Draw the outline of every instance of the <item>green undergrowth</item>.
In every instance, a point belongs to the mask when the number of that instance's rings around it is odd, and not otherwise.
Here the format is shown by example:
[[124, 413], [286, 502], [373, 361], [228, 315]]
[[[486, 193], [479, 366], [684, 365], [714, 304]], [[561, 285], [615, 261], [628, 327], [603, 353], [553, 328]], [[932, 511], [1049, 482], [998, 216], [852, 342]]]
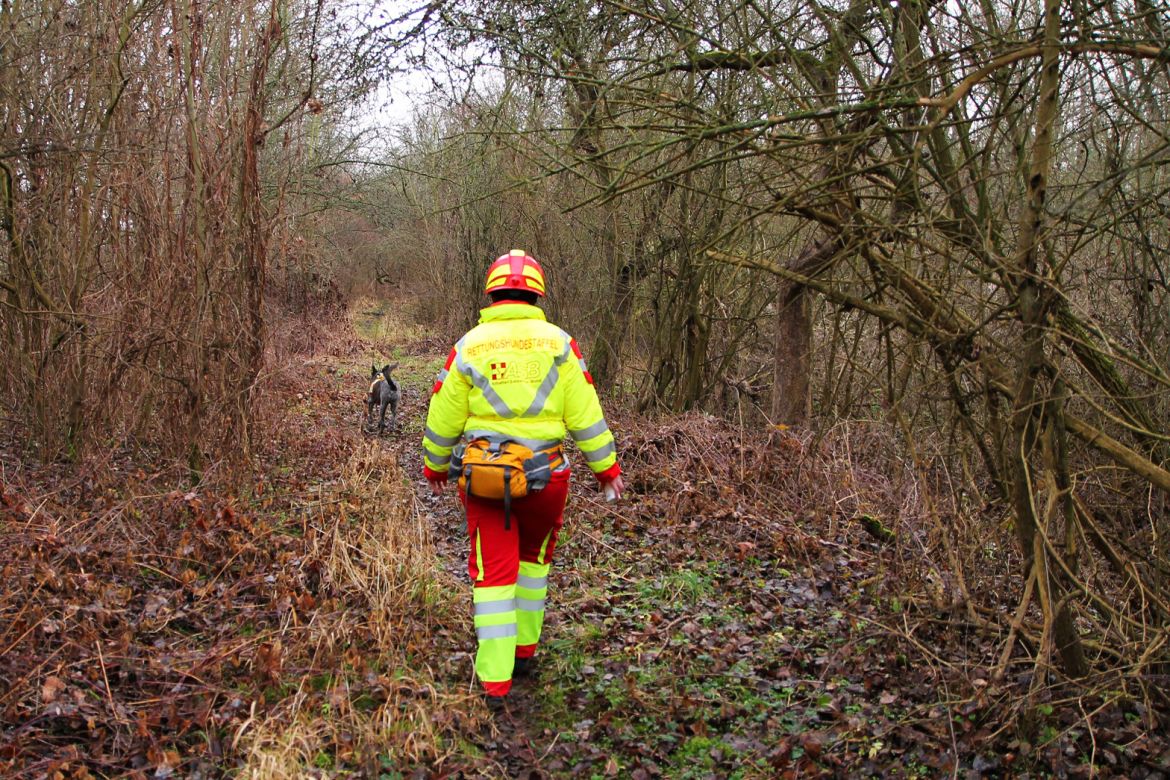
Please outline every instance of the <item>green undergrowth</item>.
[[368, 378], [370, 364], [380, 368], [388, 363], [398, 363], [393, 376], [404, 385], [419, 390], [429, 390], [436, 374], [443, 365], [450, 345], [442, 346], [430, 334], [426, 328], [412, 321], [410, 313], [390, 302], [365, 299], [352, 306], [350, 318], [354, 332], [363, 341], [364, 361], [356, 366], [356, 373]]
[[[811, 591], [787, 569], [759, 559], [727, 560], [714, 558], [673, 562], [647, 557], [631, 569], [631, 556], [621, 550], [586, 567], [599, 578], [584, 580], [553, 596], [554, 608], [572, 616], [553, 625], [541, 649], [540, 674], [529, 690], [536, 722], [532, 732], [556, 735], [549, 769], [571, 775], [586, 771], [603, 754], [611, 773], [674, 777], [769, 777], [788, 767], [822, 772], [879, 758], [886, 747], [871, 735], [914, 717], [904, 705], [880, 704], [862, 665], [852, 675], [843, 662], [877, 643], [865, 635], [864, 624], [850, 621], [832, 600]], [[567, 543], [561, 565], [571, 570], [575, 547]], [[935, 759], [925, 754], [915, 759], [927, 766]], [[604, 572], [622, 572], [621, 579], [605, 578]], [[609, 534], [602, 538], [608, 545], [619, 538]]]
[[391, 431], [383, 442], [383, 448], [395, 452], [397, 460], [402, 461], [401, 453], [409, 450], [409, 445], [400, 439], [402, 431], [420, 426], [432, 384], [446, 357], [430, 346], [432, 340], [424, 328], [412, 323], [404, 312], [389, 302], [363, 299], [350, 308], [350, 322], [358, 337], [349, 354], [331, 356], [331, 371], [351, 388], [351, 405], [365, 414], [371, 367], [379, 369], [388, 364], [397, 364], [391, 374], [402, 390], [398, 413], [398, 431]]
[[411, 321], [399, 306], [384, 300], [379, 301], [364, 299], [352, 306], [350, 317], [354, 330], [358, 337], [376, 345], [394, 345], [401, 349], [411, 343], [425, 339], [429, 333], [425, 327]]

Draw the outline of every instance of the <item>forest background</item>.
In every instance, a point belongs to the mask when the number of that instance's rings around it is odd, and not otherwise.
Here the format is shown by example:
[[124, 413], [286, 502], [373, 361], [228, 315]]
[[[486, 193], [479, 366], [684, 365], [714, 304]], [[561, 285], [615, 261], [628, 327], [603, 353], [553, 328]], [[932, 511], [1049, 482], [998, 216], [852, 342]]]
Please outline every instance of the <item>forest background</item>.
[[[910, 626], [947, 626], [946, 663], [967, 685], [962, 701], [995, 702], [978, 726], [1051, 772], [1075, 765], [1099, 774], [1103, 747], [1127, 771], [1168, 771], [1166, 745], [1148, 743], [1166, 725], [1170, 627], [1168, 279], [1170, 12], [1148, 0], [944, 3], [933, 0], [444, 2], [371, 8], [335, 0], [0, 2], [0, 383], [4, 420], [5, 580], [1, 704], [10, 766], [126, 772], [132, 754], [155, 769], [188, 765], [189, 735], [161, 742], [114, 697], [101, 638], [76, 651], [104, 672], [90, 686], [121, 754], [108, 765], [62, 752], [66, 739], [25, 740], [56, 717], [71, 685], [57, 614], [40, 601], [47, 593], [92, 592], [70, 580], [118, 524], [176, 523], [196, 547], [188, 522], [263, 522], [277, 443], [306, 393], [295, 374], [333, 349], [332, 375], [366, 369], [370, 352], [439, 356], [475, 319], [486, 262], [516, 246], [542, 260], [551, 282], [547, 313], [583, 342], [592, 373], [636, 442], [680, 421], [733, 433], [689, 463], [723, 478], [686, 475], [725, 508], [771, 487], [774, 469], [847, 461], [842, 481], [786, 521], [860, 528], [881, 567], [875, 571], [902, 655], [928, 652]], [[281, 640], [256, 640], [236, 669], [262, 688], [280, 677]], [[388, 88], [426, 80], [426, 99], [389, 129], [376, 106]], [[203, 599], [215, 582], [187, 552], [153, 567]], [[244, 711], [221, 722], [217, 762], [238, 761]], [[820, 738], [788, 745], [782, 760], [833, 769]], [[354, 452], [391, 470], [368, 443], [322, 443], [314, 468]], [[350, 332], [354, 312], [372, 305], [398, 329]], [[304, 585], [275, 624], [276, 634], [318, 600]], [[450, 752], [431, 746], [412, 759], [439, 768]], [[361, 405], [330, 384], [335, 413]], [[423, 511], [410, 495], [402, 506], [408, 528]], [[338, 536], [314, 553], [337, 566]], [[949, 770], [980, 768], [957, 748]], [[106, 627], [112, 616], [67, 613]], [[647, 474], [634, 489], [667, 490]], [[737, 539], [741, 557], [762, 543]], [[739, 462], [732, 477], [710, 463]]]

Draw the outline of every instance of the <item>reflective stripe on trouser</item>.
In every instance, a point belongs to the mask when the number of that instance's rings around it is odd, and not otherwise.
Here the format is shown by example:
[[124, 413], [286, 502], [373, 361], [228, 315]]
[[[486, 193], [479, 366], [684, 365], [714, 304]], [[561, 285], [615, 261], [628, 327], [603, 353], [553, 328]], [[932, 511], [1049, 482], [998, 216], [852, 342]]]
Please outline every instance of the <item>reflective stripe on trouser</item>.
[[513, 669], [518, 630], [516, 600], [517, 587], [513, 585], [496, 586], [476, 586], [473, 591], [474, 621], [478, 643], [475, 663], [476, 673], [485, 686], [492, 688], [491, 683], [503, 683], [511, 681]]
[[550, 565], [520, 561], [519, 566], [519, 575], [515, 593], [516, 597], [517, 647], [517, 654], [522, 656], [531, 655], [528, 648], [533, 652], [540, 638], [544, 616]]

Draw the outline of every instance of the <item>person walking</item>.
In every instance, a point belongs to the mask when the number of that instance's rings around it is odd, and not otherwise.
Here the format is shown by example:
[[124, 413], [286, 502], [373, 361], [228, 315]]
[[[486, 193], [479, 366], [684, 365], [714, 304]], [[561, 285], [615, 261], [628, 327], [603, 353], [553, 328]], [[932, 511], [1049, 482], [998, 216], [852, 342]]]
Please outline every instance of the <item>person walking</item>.
[[493, 302], [481, 311], [479, 324], [457, 341], [434, 384], [423, 438], [424, 474], [436, 496], [442, 494], [449, 477], [458, 479], [460, 500], [465, 508], [470, 547], [468, 571], [473, 583], [474, 623], [478, 640], [474, 668], [493, 709], [498, 709], [511, 689], [513, 676], [530, 674], [542, 629], [550, 569], [568, 495], [570, 468], [561, 446], [568, 432], [609, 500], [619, 498], [624, 489], [616, 447], [578, 344], [569, 334], [548, 321], [536, 303], [545, 293], [545, 276], [540, 264], [523, 250], [513, 250], [492, 262], [486, 275], [485, 292]]

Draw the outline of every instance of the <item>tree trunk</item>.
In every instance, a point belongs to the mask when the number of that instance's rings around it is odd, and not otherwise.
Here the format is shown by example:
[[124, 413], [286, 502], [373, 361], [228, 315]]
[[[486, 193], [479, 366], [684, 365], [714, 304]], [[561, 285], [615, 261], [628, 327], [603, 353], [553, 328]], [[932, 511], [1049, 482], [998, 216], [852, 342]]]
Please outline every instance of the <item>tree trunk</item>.
[[800, 425], [806, 422], [811, 413], [810, 381], [809, 377], [811, 342], [810, 293], [804, 286], [785, 281], [778, 292], [774, 361], [774, 382], [772, 402], [772, 415], [774, 424]]
[[[811, 330], [810, 291], [803, 285], [787, 280], [782, 283], [776, 299], [777, 313], [773, 371], [774, 381], [772, 401], [773, 423], [795, 425], [803, 424], [811, 414], [810, 375], [811, 347]], [[829, 269], [836, 260], [845, 243], [840, 235], [810, 243], [795, 260], [787, 265], [788, 269], [801, 276], [816, 277]]]
[[[1047, 319], [1057, 299], [1052, 285], [1040, 283], [1050, 279], [1051, 268], [1041, 266], [1040, 245], [1044, 236], [1044, 206], [1052, 157], [1052, 138], [1058, 112], [1060, 0], [1045, 0], [1045, 38], [1042, 55], [1041, 78], [1033, 147], [1026, 180], [1026, 197], [1020, 221], [1020, 233], [1013, 271], [1018, 290], [1017, 314], [1022, 327], [1019, 368], [1011, 424], [1005, 454], [1011, 486], [1011, 496], [1021, 548], [1037, 578], [1037, 593], [1046, 624], [1065, 672], [1075, 677], [1084, 676], [1088, 671], [1082, 644], [1067, 600], [1063, 598], [1065, 578], [1058, 567], [1053, 567], [1048, 547], [1051, 513], [1039, 514], [1034, 464], [1042, 430], [1049, 435], [1063, 426], [1064, 397], [1055, 397], [1051, 384], [1058, 375], [1047, 355]], [[1064, 464], [1056, 464], [1052, 446], [1047, 447], [1049, 473], [1058, 474]]]
[[253, 394], [264, 362], [265, 328], [263, 296], [267, 273], [267, 228], [261, 191], [258, 155], [266, 134], [264, 119], [267, 96], [267, 74], [275, 47], [283, 31], [277, 12], [278, 3], [272, 3], [268, 20], [258, 42], [258, 49], [253, 67], [247, 108], [241, 141], [243, 166], [240, 176], [238, 204], [242, 233], [238, 263], [247, 311], [247, 329], [244, 337], [243, 364], [237, 387], [237, 407], [232, 411], [234, 431], [229, 434], [231, 442], [238, 442], [242, 449], [241, 456], [246, 461], [251, 459], [251, 429]]

